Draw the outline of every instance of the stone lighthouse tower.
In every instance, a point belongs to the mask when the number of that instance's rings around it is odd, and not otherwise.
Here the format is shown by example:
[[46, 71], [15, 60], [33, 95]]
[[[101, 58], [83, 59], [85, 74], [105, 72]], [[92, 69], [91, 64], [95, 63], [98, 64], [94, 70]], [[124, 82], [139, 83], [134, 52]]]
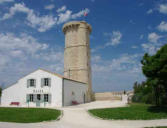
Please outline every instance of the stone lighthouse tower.
[[89, 35], [91, 32], [91, 26], [87, 23], [84, 21], [71, 21], [73, 22], [66, 23], [63, 27], [63, 31], [65, 35], [65, 42], [64, 61], [64, 76], [71, 79], [87, 83], [88, 84], [87, 101], [91, 101], [92, 93], [91, 71], [90, 58], [90, 50], [89, 39]]

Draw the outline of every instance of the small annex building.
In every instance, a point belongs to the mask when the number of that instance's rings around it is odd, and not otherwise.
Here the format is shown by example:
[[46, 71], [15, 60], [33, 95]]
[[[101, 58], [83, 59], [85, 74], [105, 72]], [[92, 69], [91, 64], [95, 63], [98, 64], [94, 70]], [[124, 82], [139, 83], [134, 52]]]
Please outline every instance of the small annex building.
[[3, 106], [10, 106], [12, 102], [13, 103], [19, 103], [19, 106], [24, 107], [58, 107], [69, 106], [73, 104], [71, 103], [85, 103], [87, 98], [86, 94], [88, 89], [87, 84], [74, 80], [66, 78], [58, 74], [47, 71], [42, 69], [39, 69], [35, 71], [18, 80], [17, 83], [14, 84], [8, 87], [2, 91], [1, 104]]

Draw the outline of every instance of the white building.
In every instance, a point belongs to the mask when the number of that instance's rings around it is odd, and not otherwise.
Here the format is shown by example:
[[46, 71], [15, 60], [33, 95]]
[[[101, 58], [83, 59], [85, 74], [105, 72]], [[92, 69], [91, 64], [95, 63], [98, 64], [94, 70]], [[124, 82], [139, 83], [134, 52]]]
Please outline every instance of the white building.
[[2, 91], [1, 104], [3, 106], [9, 106], [12, 104], [19, 103], [19, 106], [28, 107], [59, 107], [72, 105], [72, 101], [74, 103], [85, 103], [86, 101], [87, 96], [86, 98], [87, 88], [88, 90], [87, 84], [73, 80], [66, 78], [62, 76], [42, 69], [39, 69], [35, 71], [17, 81], [18, 82], [10, 86]]

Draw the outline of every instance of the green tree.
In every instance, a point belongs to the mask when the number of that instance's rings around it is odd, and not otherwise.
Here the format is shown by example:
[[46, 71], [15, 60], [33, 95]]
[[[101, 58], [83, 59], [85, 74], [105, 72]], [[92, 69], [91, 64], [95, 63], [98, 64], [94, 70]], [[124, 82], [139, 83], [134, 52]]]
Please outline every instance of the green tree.
[[132, 97], [133, 102], [139, 102], [151, 104], [153, 103], [153, 98], [152, 87], [147, 85], [147, 83], [145, 82], [139, 83], [135, 82], [133, 87], [134, 89], [134, 94], [133, 99]]
[[157, 106], [162, 105], [167, 105], [167, 44], [159, 49], [155, 55], [152, 55], [152, 56], [146, 53], [143, 57], [142, 62], [141, 60], [142, 66], [142, 70], [144, 74], [147, 78], [146, 84], [147, 82], [148, 86], [154, 87], [153, 88], [153, 90], [155, 98], [155, 102]]

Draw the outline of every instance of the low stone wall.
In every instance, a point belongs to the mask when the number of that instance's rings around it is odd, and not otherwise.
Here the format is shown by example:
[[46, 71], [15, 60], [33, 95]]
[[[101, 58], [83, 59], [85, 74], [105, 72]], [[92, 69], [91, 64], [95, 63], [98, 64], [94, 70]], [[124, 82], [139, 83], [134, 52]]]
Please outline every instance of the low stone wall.
[[94, 93], [94, 96], [95, 100], [122, 100], [122, 98], [123, 92], [104, 92], [102, 93]]

